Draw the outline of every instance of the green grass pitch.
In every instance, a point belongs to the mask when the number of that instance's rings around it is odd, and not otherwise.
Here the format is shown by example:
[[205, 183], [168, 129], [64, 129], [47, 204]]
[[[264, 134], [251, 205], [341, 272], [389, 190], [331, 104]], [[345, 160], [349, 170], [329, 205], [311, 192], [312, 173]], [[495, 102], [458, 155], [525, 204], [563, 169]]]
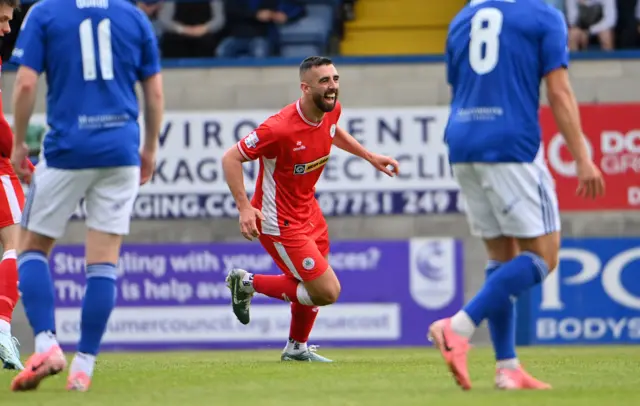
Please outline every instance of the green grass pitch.
[[474, 387], [471, 392], [463, 392], [456, 387], [446, 371], [439, 354], [431, 348], [383, 349], [343, 349], [321, 348], [319, 352], [335, 360], [334, 364], [283, 363], [279, 362], [279, 349], [268, 351], [141, 353], [101, 354], [92, 387], [89, 393], [67, 393], [64, 389], [66, 373], [46, 380], [35, 393], [11, 393], [8, 386], [15, 372], [0, 370], [0, 406], [110, 406], [191, 406], [195, 405], [218, 406], [232, 405], [277, 406], [295, 405], [300, 406], [401, 406], [405, 405], [524, 406], [595, 406], [640, 405], [640, 346], [618, 347], [541, 347], [520, 349], [519, 354], [523, 363], [534, 376], [549, 382], [555, 387], [552, 391], [500, 393], [492, 388], [494, 367], [491, 350], [487, 348], [474, 348], [470, 356], [470, 372]]

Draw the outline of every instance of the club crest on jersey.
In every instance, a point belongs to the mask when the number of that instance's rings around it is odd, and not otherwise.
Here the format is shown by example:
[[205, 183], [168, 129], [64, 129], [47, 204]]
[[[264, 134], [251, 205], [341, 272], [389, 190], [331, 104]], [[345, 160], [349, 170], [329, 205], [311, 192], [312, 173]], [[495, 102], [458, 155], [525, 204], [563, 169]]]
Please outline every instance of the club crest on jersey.
[[247, 148], [255, 148], [259, 140], [259, 139], [256, 132], [254, 131], [253, 131], [246, 137], [244, 141]]
[[337, 127], [336, 124], [333, 124], [330, 128], [330, 134], [331, 138], [334, 138], [335, 136], [336, 131]]
[[312, 270], [313, 269], [315, 265], [315, 261], [312, 258], [308, 257], [304, 259], [302, 264], [304, 269], [308, 270]]
[[329, 159], [329, 155], [318, 159], [312, 162], [304, 164], [294, 164], [294, 175], [300, 175], [305, 174], [316, 170], [323, 167], [327, 163]]

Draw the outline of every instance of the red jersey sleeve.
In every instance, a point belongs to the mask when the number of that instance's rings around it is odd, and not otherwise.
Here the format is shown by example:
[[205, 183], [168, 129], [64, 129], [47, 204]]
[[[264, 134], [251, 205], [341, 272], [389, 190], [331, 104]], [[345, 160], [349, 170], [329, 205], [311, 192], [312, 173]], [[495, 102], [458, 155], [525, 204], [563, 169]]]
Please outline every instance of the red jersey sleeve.
[[240, 140], [237, 144], [238, 149], [244, 158], [248, 160], [255, 160], [263, 156], [270, 158], [274, 157], [277, 152], [277, 137], [270, 126], [263, 123], [255, 130]]

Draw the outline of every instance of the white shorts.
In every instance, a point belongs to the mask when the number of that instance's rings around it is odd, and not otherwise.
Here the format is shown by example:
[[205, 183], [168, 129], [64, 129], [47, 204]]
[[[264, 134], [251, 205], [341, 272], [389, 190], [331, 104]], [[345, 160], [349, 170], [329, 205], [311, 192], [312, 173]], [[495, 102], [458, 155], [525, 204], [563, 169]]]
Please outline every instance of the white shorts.
[[453, 172], [460, 187], [462, 196], [466, 205], [466, 211], [472, 234], [487, 239], [503, 236], [519, 238], [533, 238], [560, 231], [560, 219], [554, 182], [541, 153], [533, 163], [506, 163], [490, 164], [486, 163], [452, 164]]
[[95, 230], [118, 235], [125, 235], [129, 233], [131, 212], [139, 190], [140, 170], [137, 166], [77, 170], [69, 170], [47, 167], [45, 162], [41, 161], [37, 166], [28, 192], [21, 223], [23, 227], [31, 231], [57, 240], [64, 235], [67, 223], [83, 197], [86, 210], [86, 226]]

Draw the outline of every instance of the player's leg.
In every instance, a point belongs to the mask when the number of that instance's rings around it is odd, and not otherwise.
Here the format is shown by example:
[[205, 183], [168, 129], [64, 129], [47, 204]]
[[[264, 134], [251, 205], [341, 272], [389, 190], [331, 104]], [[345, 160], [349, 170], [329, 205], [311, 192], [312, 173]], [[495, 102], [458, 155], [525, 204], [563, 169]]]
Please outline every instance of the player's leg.
[[[519, 364], [516, 352], [515, 344], [516, 322], [516, 304], [514, 301], [510, 306], [506, 306], [497, 310], [487, 318], [489, 331], [495, 354], [497, 368], [516, 366]], [[519, 251], [517, 242], [513, 237], [502, 237], [484, 240], [485, 245], [489, 258], [485, 272], [487, 279], [504, 264], [510, 261], [518, 255]]]
[[[508, 245], [502, 243], [500, 225], [493, 212], [491, 204], [483, 187], [483, 183], [473, 164], [455, 164], [452, 171], [460, 188], [461, 197], [466, 201], [466, 214], [472, 235], [483, 238], [486, 242], [489, 256], [488, 268], [496, 268], [493, 266], [503, 260], [506, 254], [501, 250]], [[468, 337], [453, 329], [453, 318], [447, 318], [434, 322], [429, 329], [429, 337], [440, 351], [457, 384], [464, 389], [471, 389], [471, 384], [467, 367], [467, 355], [469, 348]]]
[[[497, 165], [482, 165], [481, 174], [494, 210], [494, 214], [499, 221], [503, 234], [519, 238], [520, 254], [512, 260], [502, 265], [489, 277], [481, 290], [467, 305], [464, 309], [453, 317], [452, 324], [454, 331], [464, 337], [471, 337], [476, 328], [482, 321], [510, 305], [513, 299], [518, 297], [521, 293], [542, 282], [551, 269], [555, 268], [557, 261], [560, 223], [555, 196], [550, 176], [536, 164], [501, 164]], [[551, 386], [530, 378], [519, 365], [507, 365], [498, 369], [496, 383], [500, 389], [546, 389]]]
[[28, 194], [21, 222], [22, 227], [18, 249], [19, 288], [25, 312], [35, 336], [35, 353], [27, 360], [26, 367], [12, 382], [12, 390], [19, 391], [36, 389], [41, 381], [48, 376], [57, 374], [66, 367], [66, 361], [55, 336], [55, 293], [49, 268], [48, 257], [56, 239], [62, 237], [65, 231], [67, 222], [91, 181], [91, 175], [86, 171], [70, 171], [47, 167], [42, 161], [37, 167]]
[[338, 280], [326, 259], [320, 252], [315, 242], [310, 236], [302, 235], [293, 240], [286, 240], [262, 234], [259, 238], [260, 242], [273, 259], [279, 268], [283, 271], [283, 275], [267, 275], [253, 274], [241, 269], [232, 269], [226, 278], [227, 286], [231, 289], [233, 311], [240, 322], [247, 325], [250, 321], [250, 305], [252, 297], [255, 292], [280, 300], [298, 303], [309, 306], [321, 306], [334, 303], [339, 295], [340, 287]]
[[[315, 353], [316, 346], [308, 346], [307, 344], [316, 319], [319, 313], [320, 306], [310, 306], [292, 302], [291, 305], [291, 320], [289, 338], [281, 357], [285, 361], [295, 360], [304, 361], [331, 362], [331, 360]], [[329, 247], [328, 227], [323, 217], [314, 222], [315, 230], [311, 237], [315, 240], [317, 246], [319, 251], [328, 263]]]
[[[226, 280], [232, 293], [232, 305], [234, 313], [240, 322], [247, 324], [250, 320], [250, 305], [253, 294], [257, 292], [273, 298], [292, 303], [292, 322], [289, 341], [283, 352], [281, 359], [286, 361], [291, 360], [331, 362], [315, 353], [315, 347], [307, 346], [307, 340], [317, 315], [317, 307], [332, 303], [337, 299], [340, 287], [335, 274], [328, 264], [327, 253], [323, 255], [312, 238], [307, 237], [291, 244], [286, 244], [271, 237], [262, 235], [260, 241], [284, 274], [279, 276], [254, 274], [240, 269], [231, 270]], [[332, 284], [334, 288], [324, 286], [328, 283]], [[310, 285], [311, 289], [306, 288]]]
[[0, 267], [0, 361], [5, 369], [23, 369], [18, 348], [18, 342], [11, 334], [11, 322], [14, 309], [19, 299], [18, 286], [17, 251], [21, 215], [24, 204], [24, 193], [17, 176], [1, 175], [0, 180], [2, 191], [0, 201], [0, 242], [4, 250]]
[[95, 170], [96, 180], [88, 190], [85, 197], [87, 217], [86, 222], [88, 230], [86, 240], [86, 271], [87, 281], [85, 294], [82, 305], [80, 325], [80, 339], [77, 352], [70, 367], [67, 390], [84, 391], [89, 389], [96, 359], [109, 318], [116, 304], [117, 289], [116, 284], [118, 259], [123, 236], [129, 234], [130, 218], [138, 191], [140, 174], [138, 167], [120, 167], [99, 170]]
[[20, 370], [24, 369], [20, 357], [17, 340], [11, 335], [11, 324], [13, 312], [19, 299], [18, 284], [18, 279], [17, 256], [16, 250], [20, 228], [19, 224], [13, 224], [0, 229], [0, 238], [4, 251], [0, 265], [0, 359], [5, 369], [16, 369]]

